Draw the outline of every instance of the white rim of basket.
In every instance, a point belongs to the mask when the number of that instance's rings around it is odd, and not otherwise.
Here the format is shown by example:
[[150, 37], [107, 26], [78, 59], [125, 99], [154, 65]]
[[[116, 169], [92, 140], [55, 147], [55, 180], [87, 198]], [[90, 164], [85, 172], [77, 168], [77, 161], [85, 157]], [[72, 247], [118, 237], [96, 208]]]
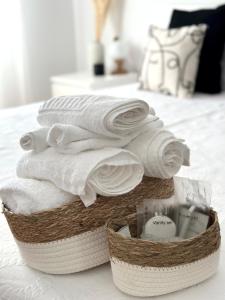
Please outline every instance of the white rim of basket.
[[72, 237], [45, 243], [27, 243], [16, 240], [17, 245], [24, 260], [30, 267], [34, 268], [46, 273], [55, 274], [65, 274], [83, 271], [105, 263], [109, 261], [109, 256], [107, 244], [106, 227], [102, 226], [97, 229], [76, 235]]
[[186, 288], [192, 286], [205, 280], [212, 276], [217, 270], [219, 260], [220, 250], [218, 250], [210, 255], [200, 260], [187, 264], [180, 265], [172, 267], [163, 267], [159, 268], [155, 267], [145, 267], [129, 264], [114, 257], [110, 258], [114, 284], [122, 291], [127, 294], [134, 296], [145, 297], [162, 295]]

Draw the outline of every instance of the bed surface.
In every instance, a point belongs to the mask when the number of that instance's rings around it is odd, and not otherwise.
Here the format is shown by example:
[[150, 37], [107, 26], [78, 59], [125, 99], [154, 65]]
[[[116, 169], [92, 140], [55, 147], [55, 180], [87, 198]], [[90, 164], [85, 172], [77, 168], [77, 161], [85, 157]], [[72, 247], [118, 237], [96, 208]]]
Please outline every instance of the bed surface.
[[[212, 205], [219, 213], [222, 231], [225, 232], [225, 186], [224, 182], [225, 174], [225, 93], [215, 96], [197, 95], [192, 99], [187, 100], [174, 98], [137, 90], [137, 84], [124, 86], [98, 91], [98, 93], [124, 97], [140, 98], [148, 101], [154, 108], [157, 114], [164, 122], [167, 127], [179, 137], [184, 138], [191, 149], [191, 168], [183, 167], [178, 175], [207, 180], [211, 182], [213, 189]], [[101, 299], [105, 300], [112, 299], [132, 299], [117, 290], [112, 283], [111, 272], [108, 264], [79, 274], [56, 276], [41, 273], [25, 266], [18, 252], [3, 215], [1, 213], [0, 218], [0, 300], [42, 299], [53, 300], [69, 300], [74, 299], [78, 300]], [[0, 126], [1, 130], [0, 139], [0, 175], [1, 183], [15, 173], [15, 164], [23, 152], [18, 145], [18, 141], [21, 134], [38, 126], [35, 119], [40, 103], [10, 109], [0, 110]], [[216, 296], [216, 300], [225, 299], [225, 266], [223, 261], [225, 258], [224, 247], [222, 247], [221, 260], [219, 272], [211, 279], [195, 287], [177, 293], [156, 298], [165, 299], [210, 299]]]

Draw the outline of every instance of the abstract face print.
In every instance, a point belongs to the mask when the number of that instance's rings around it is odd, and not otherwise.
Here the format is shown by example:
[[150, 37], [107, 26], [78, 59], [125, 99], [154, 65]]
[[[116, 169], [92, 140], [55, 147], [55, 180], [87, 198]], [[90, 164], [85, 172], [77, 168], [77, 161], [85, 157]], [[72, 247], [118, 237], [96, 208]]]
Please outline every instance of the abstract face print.
[[198, 69], [199, 57], [207, 26], [203, 24], [199, 25], [196, 25], [174, 29], [167, 30], [158, 28], [154, 26], [151, 26], [149, 33], [150, 38], [149, 43], [147, 48], [140, 78], [141, 86], [144, 89], [161, 92], [167, 94], [179, 97], [191, 97], [194, 91], [196, 75]]

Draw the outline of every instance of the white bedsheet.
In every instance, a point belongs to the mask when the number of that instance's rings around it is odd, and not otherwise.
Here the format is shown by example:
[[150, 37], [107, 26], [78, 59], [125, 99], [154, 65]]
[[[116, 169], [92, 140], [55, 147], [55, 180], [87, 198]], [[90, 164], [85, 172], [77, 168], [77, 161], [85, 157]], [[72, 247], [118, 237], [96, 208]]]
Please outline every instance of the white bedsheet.
[[[136, 84], [103, 90], [99, 93], [117, 96], [136, 97], [147, 100], [168, 127], [178, 136], [185, 139], [191, 150], [191, 168], [183, 167], [179, 174], [181, 176], [186, 176], [197, 179], [205, 179], [211, 181], [213, 188], [213, 196], [212, 205], [218, 210], [223, 232], [225, 232], [225, 136], [225, 94], [214, 96], [198, 95], [189, 100], [183, 100], [142, 91], [138, 91]], [[0, 300], [44, 299], [49, 300], [89, 300], [134, 299], [119, 292], [113, 285], [109, 265], [105, 265], [92, 270], [70, 275], [56, 276], [41, 273], [25, 266], [19, 254], [3, 215], [0, 215]], [[38, 126], [35, 119], [39, 104], [35, 104], [11, 109], [0, 110], [0, 177], [1, 183], [15, 173], [15, 165], [22, 152], [19, 147], [18, 140], [21, 134]], [[214, 297], [218, 300], [225, 299], [225, 266], [223, 261], [225, 258], [224, 247], [222, 247], [222, 257], [219, 272], [211, 279], [195, 287], [173, 294], [157, 298], [168, 300], [177, 299], [210, 299]]]

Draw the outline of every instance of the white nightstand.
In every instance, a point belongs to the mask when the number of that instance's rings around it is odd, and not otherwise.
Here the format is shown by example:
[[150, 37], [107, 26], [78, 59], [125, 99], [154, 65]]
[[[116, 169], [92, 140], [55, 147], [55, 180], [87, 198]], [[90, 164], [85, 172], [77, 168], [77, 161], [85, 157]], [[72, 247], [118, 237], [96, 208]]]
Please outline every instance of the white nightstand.
[[104, 88], [122, 85], [131, 83], [135, 83], [137, 80], [137, 73], [130, 73], [119, 75], [115, 75], [93, 76], [85, 72], [81, 73], [77, 73], [65, 74], [57, 76], [51, 77], [51, 82], [52, 96], [70, 95], [77, 94], [89, 93], [93, 90], [103, 89]]

